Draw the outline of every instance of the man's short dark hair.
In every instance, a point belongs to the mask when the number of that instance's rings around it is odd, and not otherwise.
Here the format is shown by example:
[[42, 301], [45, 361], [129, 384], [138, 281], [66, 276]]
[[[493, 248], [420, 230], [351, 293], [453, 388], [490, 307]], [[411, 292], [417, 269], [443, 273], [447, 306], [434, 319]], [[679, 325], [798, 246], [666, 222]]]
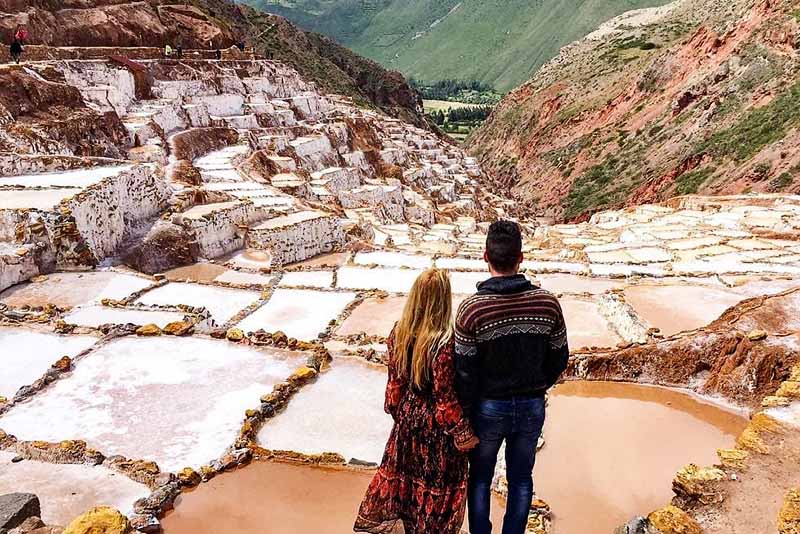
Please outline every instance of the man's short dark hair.
[[496, 271], [503, 272], [510, 272], [516, 267], [521, 255], [522, 249], [522, 240], [521, 231], [519, 225], [512, 221], [504, 220], [500, 220], [493, 223], [489, 228], [486, 241], [486, 249], [489, 262]]

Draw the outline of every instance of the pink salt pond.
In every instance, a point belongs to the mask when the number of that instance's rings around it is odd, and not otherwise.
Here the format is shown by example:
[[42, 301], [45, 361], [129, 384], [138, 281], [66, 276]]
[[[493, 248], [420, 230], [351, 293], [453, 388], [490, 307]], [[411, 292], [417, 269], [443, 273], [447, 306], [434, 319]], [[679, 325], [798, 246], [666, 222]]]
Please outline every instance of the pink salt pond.
[[622, 339], [609, 325], [602, 313], [598, 304], [588, 300], [567, 297], [559, 299], [562, 307], [568, 331], [568, 339], [571, 350], [579, 349], [585, 347], [612, 347], [617, 345]]
[[653, 326], [659, 328], [662, 334], [668, 336], [684, 331], [696, 329], [707, 325], [715, 320], [726, 310], [748, 297], [730, 291], [699, 285], [655, 285], [643, 284], [627, 287], [624, 292], [626, 300], [642, 318]]
[[[221, 475], [191, 492], [185, 492], [176, 499], [175, 507], [161, 523], [165, 534], [312, 534], [351, 534], [357, 510], [372, 477], [372, 472], [307, 467], [273, 462], [255, 462], [243, 469]], [[499, 498], [493, 506], [493, 522], [497, 525], [503, 524]], [[402, 534], [402, 529], [397, 529], [396, 534]]]
[[69, 308], [106, 299], [121, 300], [153, 284], [152, 280], [145, 277], [111, 271], [92, 271], [88, 272], [74, 272], [52, 273], [34, 282], [23, 283], [9, 288], [0, 293], [0, 302], [17, 307], [27, 306], [38, 307], [51, 304], [64, 308]]
[[389, 297], [385, 298], [373, 298], [367, 299], [356, 308], [337, 330], [336, 335], [346, 336], [364, 333], [386, 337], [390, 334], [394, 324], [400, 317], [406, 302], [406, 297]]

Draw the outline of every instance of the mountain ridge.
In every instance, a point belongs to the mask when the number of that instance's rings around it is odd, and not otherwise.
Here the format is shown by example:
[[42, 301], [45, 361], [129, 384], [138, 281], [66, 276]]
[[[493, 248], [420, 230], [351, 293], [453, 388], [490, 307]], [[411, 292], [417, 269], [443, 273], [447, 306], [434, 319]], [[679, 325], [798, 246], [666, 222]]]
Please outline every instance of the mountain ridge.
[[325, 34], [358, 52], [408, 76], [431, 82], [447, 79], [476, 80], [487, 83], [504, 92], [522, 83], [540, 66], [556, 54], [561, 47], [595, 30], [600, 23], [631, 9], [664, 4], [666, 0], [594, 0], [582, 1], [538, 0], [534, 2], [527, 0], [482, 1], [476, 0], [375, 0], [371, 2], [360, 0], [246, 0], [256, 7], [285, 16], [307, 29]]
[[792, 1], [735, 0], [724, 5], [708, 0], [682, 0], [636, 26], [622, 25], [602, 35], [573, 43], [504, 100], [468, 142], [468, 146], [494, 178], [487, 186], [510, 193], [532, 211], [557, 219], [580, 220], [601, 209], [662, 201], [674, 196], [696, 193], [718, 195], [752, 192], [799, 192], [800, 156], [798, 65], [800, 21]]

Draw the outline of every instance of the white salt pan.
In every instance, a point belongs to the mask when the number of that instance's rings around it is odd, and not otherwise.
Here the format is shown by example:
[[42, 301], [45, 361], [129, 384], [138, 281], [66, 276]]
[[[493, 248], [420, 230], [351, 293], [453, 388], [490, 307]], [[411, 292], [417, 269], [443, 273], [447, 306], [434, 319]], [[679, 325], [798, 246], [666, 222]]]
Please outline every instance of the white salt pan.
[[64, 356], [73, 357], [92, 346], [98, 340], [90, 336], [65, 336], [39, 332], [18, 328], [0, 328], [0, 395], [11, 399], [20, 387], [32, 384], [36, 380], [42, 377], [47, 370], [58, 360]]
[[84, 188], [101, 181], [103, 179], [117, 175], [132, 168], [132, 166], [129, 165], [125, 166], [103, 167], [96, 167], [58, 173], [26, 175], [27, 176], [16, 176], [0, 178], [0, 186], [10, 185], [30, 187], [66, 186]]
[[81, 190], [77, 188], [68, 188], [70, 189], [47, 190], [14, 190], [0, 191], [0, 206], [4, 209], [30, 209], [51, 210], [64, 199], [78, 194]]
[[108, 455], [121, 454], [130, 458], [155, 460], [163, 470], [174, 472], [186, 466], [197, 467], [219, 457], [235, 439], [246, 409], [257, 406], [260, 396], [269, 392], [276, 383], [287, 378], [303, 360], [295, 354], [274, 350], [266, 351], [209, 339], [160, 337], [156, 338], [124, 338], [111, 343], [80, 362], [71, 376], [58, 382], [26, 403], [17, 406], [0, 419], [0, 427], [23, 440], [45, 440], [84, 439], [93, 447]]
[[300, 271], [285, 273], [280, 281], [279, 286], [284, 287], [307, 287], [330, 288], [333, 283], [333, 272], [329, 271]]
[[40, 500], [43, 522], [52, 525], [65, 525], [80, 514], [94, 507], [102, 505], [111, 506], [127, 514], [133, 512], [133, 502], [150, 494], [150, 490], [145, 486], [131, 480], [124, 475], [99, 466], [52, 464], [33, 461], [11, 462], [14, 454], [0, 451], [0, 494], [16, 492], [24, 492], [36, 494]]
[[455, 294], [474, 294], [477, 290], [477, 284], [490, 278], [491, 274], [488, 272], [451, 272], [450, 275], [452, 291]]
[[245, 285], [262, 285], [267, 286], [272, 282], [273, 278], [272, 276], [238, 271], [232, 270], [228, 270], [215, 278], [214, 280], [218, 282]]
[[440, 258], [436, 260], [436, 266], [440, 268], [449, 269], [459, 269], [481, 271], [488, 271], [487, 263], [481, 259], [459, 258]]
[[274, 293], [269, 302], [239, 323], [239, 327], [246, 332], [262, 329], [268, 332], [282, 331], [289, 337], [309, 341], [316, 339], [327, 327], [330, 321], [338, 317], [355, 296], [353, 293], [340, 293], [305, 290], [278, 289]]
[[409, 292], [414, 282], [422, 271], [402, 269], [373, 269], [358, 267], [341, 267], [338, 272], [338, 287], [350, 289], [376, 289], [391, 292], [405, 293]]
[[95, 305], [76, 309], [64, 318], [67, 323], [96, 328], [104, 324], [132, 324], [139, 325], [154, 324], [163, 327], [171, 322], [184, 320], [184, 313], [156, 310], [145, 310], [117, 308]]
[[427, 256], [406, 254], [402, 253], [387, 251], [376, 251], [378, 252], [361, 253], [357, 254], [354, 259], [355, 263], [361, 265], [369, 265], [373, 264], [391, 267], [407, 267], [420, 269], [424, 269], [432, 266], [432, 259]]
[[383, 411], [384, 397], [387, 378], [386, 369], [357, 359], [339, 358], [332, 363], [330, 370], [322, 374], [316, 382], [305, 387], [294, 397], [285, 412], [267, 422], [258, 435], [259, 444], [269, 449], [291, 450], [307, 454], [327, 452], [336, 452], [348, 459], [352, 458], [379, 463], [392, 426], [392, 418]]
[[138, 301], [143, 304], [154, 305], [173, 305], [182, 304], [197, 307], [204, 307], [209, 310], [217, 324], [224, 324], [240, 311], [257, 301], [261, 294], [257, 292], [186, 283], [169, 283], [166, 285], [155, 289], [143, 295]]

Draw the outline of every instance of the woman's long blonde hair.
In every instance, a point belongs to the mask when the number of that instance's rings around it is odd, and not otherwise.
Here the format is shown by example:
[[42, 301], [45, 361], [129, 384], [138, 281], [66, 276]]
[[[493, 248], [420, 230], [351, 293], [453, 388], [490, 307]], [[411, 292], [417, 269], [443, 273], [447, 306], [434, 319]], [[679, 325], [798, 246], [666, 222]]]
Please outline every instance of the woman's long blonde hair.
[[414, 283], [404, 308], [403, 315], [395, 328], [393, 357], [399, 375], [409, 379], [412, 385], [422, 390], [432, 380], [432, 363], [441, 348], [450, 341], [453, 335], [452, 312], [452, 298], [449, 274], [444, 270], [432, 268], [423, 272]]

